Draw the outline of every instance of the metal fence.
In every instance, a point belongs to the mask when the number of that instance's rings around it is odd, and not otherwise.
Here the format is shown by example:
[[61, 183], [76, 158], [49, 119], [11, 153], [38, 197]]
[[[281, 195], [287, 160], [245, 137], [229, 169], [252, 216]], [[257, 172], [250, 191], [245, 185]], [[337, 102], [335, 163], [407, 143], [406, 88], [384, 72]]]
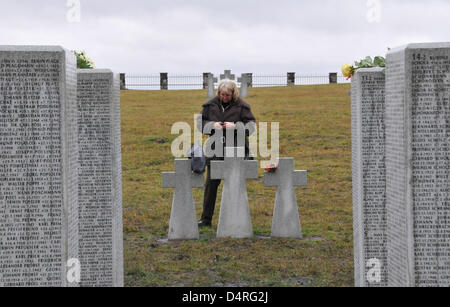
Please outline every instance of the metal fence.
[[125, 84], [127, 89], [148, 90], [160, 90], [160, 75], [140, 75], [126, 74], [125, 77]]
[[287, 75], [285, 74], [253, 74], [252, 77], [251, 87], [265, 87], [282, 86], [286, 86], [287, 84]]
[[[206, 89], [205, 76], [203, 73], [183, 74], [159, 73], [161, 74], [124, 74], [125, 87], [128, 89], [145, 90], [159, 90], [163, 89], [172, 90], [193, 90]], [[289, 80], [288, 74], [260, 74], [256, 73], [251, 76], [249, 87], [268, 87], [294, 85], [309, 85], [330, 84], [330, 75], [323, 74], [311, 75], [299, 75], [291, 73], [291, 80]], [[350, 83], [343, 75], [337, 75], [336, 83]], [[213, 84], [217, 87], [218, 81]], [[237, 76], [234, 80], [238, 80]], [[240, 87], [240, 82], [237, 82]]]
[[[126, 74], [125, 81], [127, 89], [150, 90], [159, 90], [165, 85], [161, 83], [161, 77], [159, 74], [143, 75]], [[203, 76], [194, 74], [169, 74], [167, 78], [167, 90], [194, 89], [203, 89]]]
[[[285, 86], [289, 85], [288, 78], [286, 74], [253, 74], [252, 81], [252, 87], [262, 87]], [[330, 84], [330, 75], [316, 74], [318, 75], [295, 75], [292, 85], [311, 85]], [[337, 83], [350, 83], [350, 81], [346, 81], [346, 77], [337, 75]]]

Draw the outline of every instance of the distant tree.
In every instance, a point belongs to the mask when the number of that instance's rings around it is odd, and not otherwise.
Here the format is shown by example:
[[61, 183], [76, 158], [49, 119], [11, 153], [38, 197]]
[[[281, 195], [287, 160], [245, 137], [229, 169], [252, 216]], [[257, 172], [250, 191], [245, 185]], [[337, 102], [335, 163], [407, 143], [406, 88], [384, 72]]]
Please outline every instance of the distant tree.
[[85, 52], [83, 49], [81, 52], [75, 51], [74, 52], [77, 58], [77, 68], [82, 69], [91, 69], [95, 68], [94, 62], [86, 56]]

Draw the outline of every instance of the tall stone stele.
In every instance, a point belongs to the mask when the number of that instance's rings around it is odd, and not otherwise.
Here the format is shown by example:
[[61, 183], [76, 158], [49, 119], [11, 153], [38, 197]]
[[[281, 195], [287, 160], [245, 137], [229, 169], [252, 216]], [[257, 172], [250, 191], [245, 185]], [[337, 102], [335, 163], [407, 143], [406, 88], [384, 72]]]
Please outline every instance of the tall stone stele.
[[364, 69], [358, 69], [352, 79], [351, 89], [352, 131], [352, 156], [354, 240], [355, 286], [362, 287], [387, 286], [386, 224], [385, 157], [385, 126], [384, 122], [385, 100], [385, 75], [382, 68], [368, 68]]
[[412, 44], [391, 50], [387, 55], [386, 88], [386, 195], [387, 217], [388, 279], [388, 286], [450, 286], [450, 149], [450, 43], [430, 43], [426, 44]]
[[120, 82], [119, 75], [107, 69], [80, 69], [78, 73], [78, 124], [79, 160], [80, 164], [79, 175], [79, 250], [81, 266], [81, 287], [99, 286], [104, 287], [123, 287], [123, 253], [121, 155], [120, 104]]
[[0, 236], [0, 287], [17, 286], [77, 286], [78, 252], [78, 151], [77, 134], [76, 77], [76, 57], [72, 52], [56, 46], [0, 46]]

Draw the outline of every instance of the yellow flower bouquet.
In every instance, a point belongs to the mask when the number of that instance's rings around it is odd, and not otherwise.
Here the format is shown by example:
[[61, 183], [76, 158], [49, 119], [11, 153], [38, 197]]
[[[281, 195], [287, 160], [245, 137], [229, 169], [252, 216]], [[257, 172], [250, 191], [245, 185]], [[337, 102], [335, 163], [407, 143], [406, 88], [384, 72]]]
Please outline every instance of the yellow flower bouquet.
[[342, 73], [345, 78], [346, 76], [348, 81], [353, 75], [355, 71], [355, 69], [352, 65], [348, 64], [344, 64], [343, 66], [342, 64]]
[[362, 68], [384, 67], [386, 66], [386, 62], [384, 57], [378, 56], [377, 56], [373, 59], [369, 56], [364, 59], [360, 61], [356, 61], [354, 66], [349, 64], [346, 64], [342, 65], [342, 72], [343, 76], [347, 77], [347, 81], [348, 80], [353, 76], [357, 69]]

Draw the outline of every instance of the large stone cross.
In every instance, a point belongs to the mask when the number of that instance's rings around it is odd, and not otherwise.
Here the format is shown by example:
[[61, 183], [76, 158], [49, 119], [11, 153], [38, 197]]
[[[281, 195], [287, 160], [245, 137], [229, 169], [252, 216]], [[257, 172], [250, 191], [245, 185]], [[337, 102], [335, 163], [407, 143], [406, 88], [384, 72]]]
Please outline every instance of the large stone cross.
[[246, 98], [247, 96], [248, 98], [248, 86], [250, 79], [249, 81], [249, 76], [246, 74], [244, 73], [240, 75], [242, 76], [236, 80], [241, 83], [240, 92], [240, 97]]
[[277, 186], [273, 217], [272, 222], [272, 231], [271, 236], [275, 237], [294, 238], [302, 238], [302, 234], [298, 209], [294, 186], [306, 186], [307, 182], [307, 171], [301, 170], [294, 171], [294, 158], [279, 158], [278, 170], [274, 173], [272, 173], [265, 171], [264, 178], [264, 182], [266, 186]]
[[218, 79], [211, 73], [209, 73], [207, 81], [207, 86], [208, 90], [207, 93], [207, 97], [211, 98], [215, 97], [214, 83], [218, 82]]
[[224, 70], [224, 74], [220, 74], [220, 80], [226, 79], [235, 80], [235, 75], [233, 74], [231, 74], [231, 70]]
[[256, 160], [244, 160], [243, 153], [240, 158], [236, 153], [242, 153], [243, 148], [233, 148], [227, 147], [224, 161], [211, 161], [211, 179], [224, 179], [224, 183], [222, 191], [221, 205], [217, 233], [217, 237], [249, 238], [253, 236], [253, 232], [250, 215], [246, 185], [246, 179], [254, 179], [258, 178], [258, 164]]
[[202, 187], [204, 182], [204, 178], [203, 174], [197, 174], [191, 171], [191, 160], [187, 159], [175, 159], [175, 172], [162, 172], [162, 188], [175, 188], [173, 197], [168, 236], [169, 240], [175, 240], [198, 239], [199, 237], [195, 208], [192, 191], [192, 187]]

